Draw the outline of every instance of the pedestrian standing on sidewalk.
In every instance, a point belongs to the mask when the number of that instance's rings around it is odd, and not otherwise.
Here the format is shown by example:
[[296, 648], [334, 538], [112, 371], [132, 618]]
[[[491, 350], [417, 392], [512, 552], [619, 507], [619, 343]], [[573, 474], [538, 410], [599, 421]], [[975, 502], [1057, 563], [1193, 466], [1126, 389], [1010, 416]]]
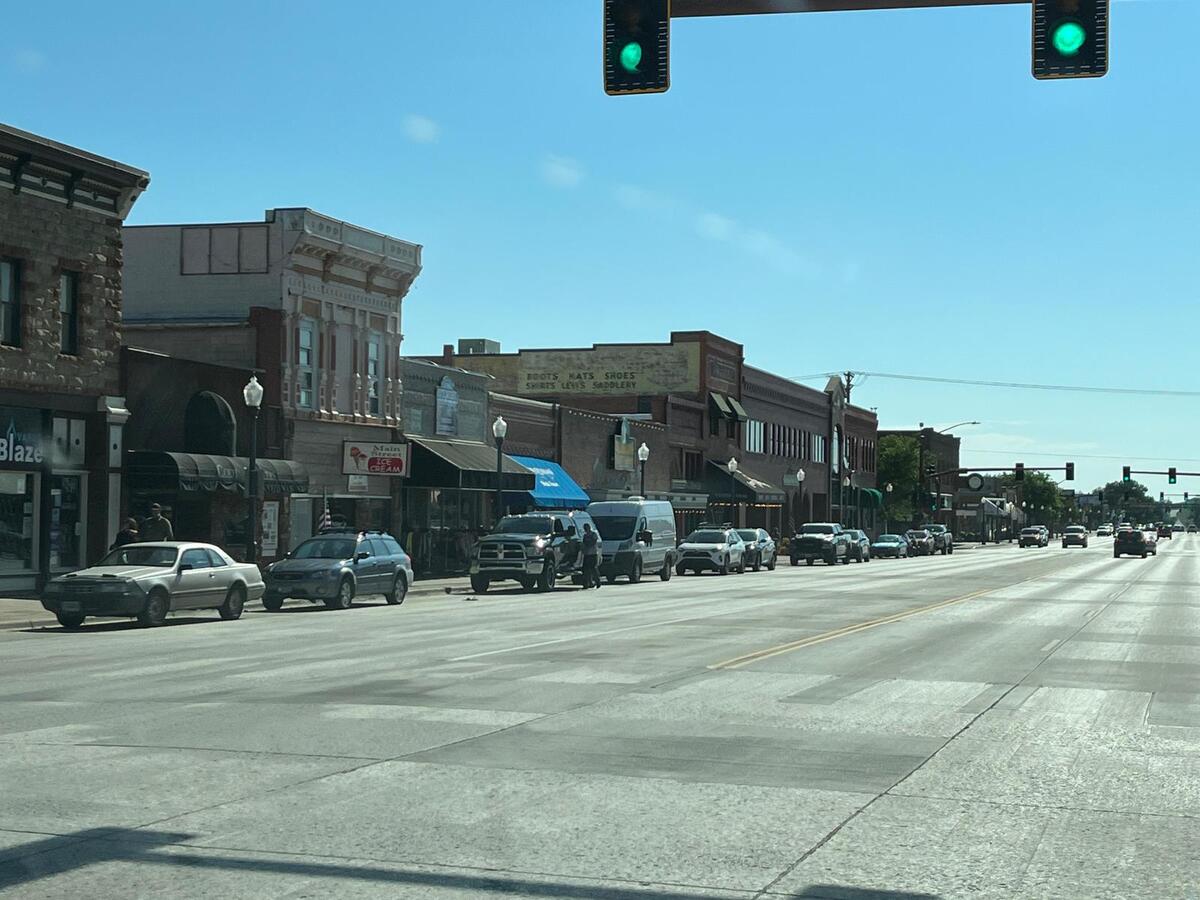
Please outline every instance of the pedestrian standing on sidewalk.
[[161, 506], [157, 503], [153, 503], [150, 508], [151, 515], [143, 521], [139, 539], [144, 542], [161, 541], [169, 541], [174, 540], [173, 530], [171, 522], [161, 514]]
[[600, 543], [598, 533], [593, 530], [590, 523], [585, 523], [582, 540], [583, 554], [583, 589], [594, 587], [598, 589], [600, 585], [600, 579], [598, 569], [600, 554]]
[[113, 543], [109, 549], [112, 550], [130, 543], [134, 543], [144, 539], [139, 534], [137, 523], [134, 518], [127, 518], [125, 522], [125, 527], [118, 532]]

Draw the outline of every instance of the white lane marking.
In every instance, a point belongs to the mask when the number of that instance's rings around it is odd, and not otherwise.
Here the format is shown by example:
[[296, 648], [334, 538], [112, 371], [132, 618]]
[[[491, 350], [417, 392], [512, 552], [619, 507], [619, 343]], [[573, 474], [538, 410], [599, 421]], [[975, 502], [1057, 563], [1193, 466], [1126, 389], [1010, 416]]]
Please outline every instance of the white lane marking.
[[1061, 640], [1055, 639], [1048, 642], [1047, 644], [1040, 648], [1039, 652], [1047, 652], [1051, 650], [1059, 644]]

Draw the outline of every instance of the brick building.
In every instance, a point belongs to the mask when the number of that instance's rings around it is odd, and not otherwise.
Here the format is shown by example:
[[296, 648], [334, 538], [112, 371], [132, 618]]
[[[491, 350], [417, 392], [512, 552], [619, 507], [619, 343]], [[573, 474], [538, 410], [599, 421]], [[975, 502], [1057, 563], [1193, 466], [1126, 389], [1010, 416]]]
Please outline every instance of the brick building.
[[300, 208], [268, 209], [263, 221], [126, 227], [125, 312], [127, 343], [171, 354], [261, 372], [267, 428], [278, 427], [283, 457], [300, 463], [309, 475], [309, 490], [288, 497], [293, 543], [310, 533], [327, 503], [336, 508], [335, 520], [365, 528], [392, 528], [399, 515], [402, 476], [375, 471], [354, 474], [346, 463], [348, 447], [375, 447], [382, 453], [399, 452], [401, 395], [400, 358], [402, 301], [421, 269], [421, 246]]
[[[919, 449], [919, 463], [925, 470], [937, 473], [955, 471], [960, 467], [960, 438], [948, 433], [943, 433], [919, 423], [919, 429], [893, 429], [881, 431], [879, 436], [894, 435], [912, 438], [917, 441]], [[952, 529], [962, 530], [963, 525], [956, 520], [955, 499], [959, 486], [958, 475], [945, 475], [939, 479], [925, 482], [925, 490], [936, 496], [937, 510], [930, 519], [929, 513], [921, 512], [920, 519], [946, 525]]]
[[122, 292], [122, 221], [150, 180], [147, 172], [8, 126], [0, 125], [0, 590], [33, 590], [56, 572], [78, 568], [95, 561], [107, 548], [118, 528], [121, 490], [123, 423], [129, 417], [119, 392]]

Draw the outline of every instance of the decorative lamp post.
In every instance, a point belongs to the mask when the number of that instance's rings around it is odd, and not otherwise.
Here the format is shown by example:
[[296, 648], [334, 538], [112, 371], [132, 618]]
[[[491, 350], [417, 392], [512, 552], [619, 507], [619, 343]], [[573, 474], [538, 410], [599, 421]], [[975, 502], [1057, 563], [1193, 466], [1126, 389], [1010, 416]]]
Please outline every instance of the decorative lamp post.
[[[846, 489], [851, 485], [851, 480], [848, 475], [844, 475], [841, 482], [840, 504], [842, 513], [841, 519], [845, 520], [847, 519], [846, 498]], [[848, 520], [845, 524], [849, 524]]]
[[[798, 486], [798, 507], [802, 517], [804, 510], [804, 497], [803, 492], [806, 473], [804, 469], [799, 468], [796, 475]], [[797, 527], [803, 524], [803, 522], [798, 515], [796, 525]]]
[[637, 449], [637, 456], [641, 465], [640, 492], [640, 496], [644, 499], [646, 495], [645, 486], [646, 464], [650, 455], [650, 450], [644, 441]]
[[251, 422], [247, 479], [247, 492], [246, 561], [252, 563], [257, 562], [257, 510], [256, 506], [257, 492], [257, 420], [264, 392], [256, 377], [252, 375], [250, 381], [244, 386], [243, 397], [245, 404], [252, 414]]
[[731, 520], [736, 526], [735, 488], [735, 475], [738, 470], [738, 463], [735, 457], [731, 457], [727, 464], [728, 469], [730, 476], [730, 512]]
[[885, 528], [890, 527], [890, 509], [891, 495], [894, 490], [894, 485], [889, 481], [885, 486], [885, 492], [887, 495], [887, 504], [888, 508], [885, 514]]
[[508, 428], [507, 423], [502, 416], [497, 416], [493, 423], [492, 427], [496, 448], [496, 474], [495, 497], [495, 517], [497, 524], [502, 516], [503, 503], [502, 498], [502, 461], [503, 457], [502, 450], [503, 444]]

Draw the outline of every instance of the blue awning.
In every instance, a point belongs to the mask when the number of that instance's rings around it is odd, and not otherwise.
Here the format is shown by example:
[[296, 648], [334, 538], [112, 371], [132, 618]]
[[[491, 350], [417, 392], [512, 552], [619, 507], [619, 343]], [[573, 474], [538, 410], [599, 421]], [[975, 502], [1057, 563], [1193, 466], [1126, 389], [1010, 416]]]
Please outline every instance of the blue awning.
[[584, 509], [590, 501], [588, 494], [573, 480], [559, 464], [539, 458], [513, 455], [511, 458], [534, 473], [534, 489], [528, 493], [536, 507], [550, 509]]

